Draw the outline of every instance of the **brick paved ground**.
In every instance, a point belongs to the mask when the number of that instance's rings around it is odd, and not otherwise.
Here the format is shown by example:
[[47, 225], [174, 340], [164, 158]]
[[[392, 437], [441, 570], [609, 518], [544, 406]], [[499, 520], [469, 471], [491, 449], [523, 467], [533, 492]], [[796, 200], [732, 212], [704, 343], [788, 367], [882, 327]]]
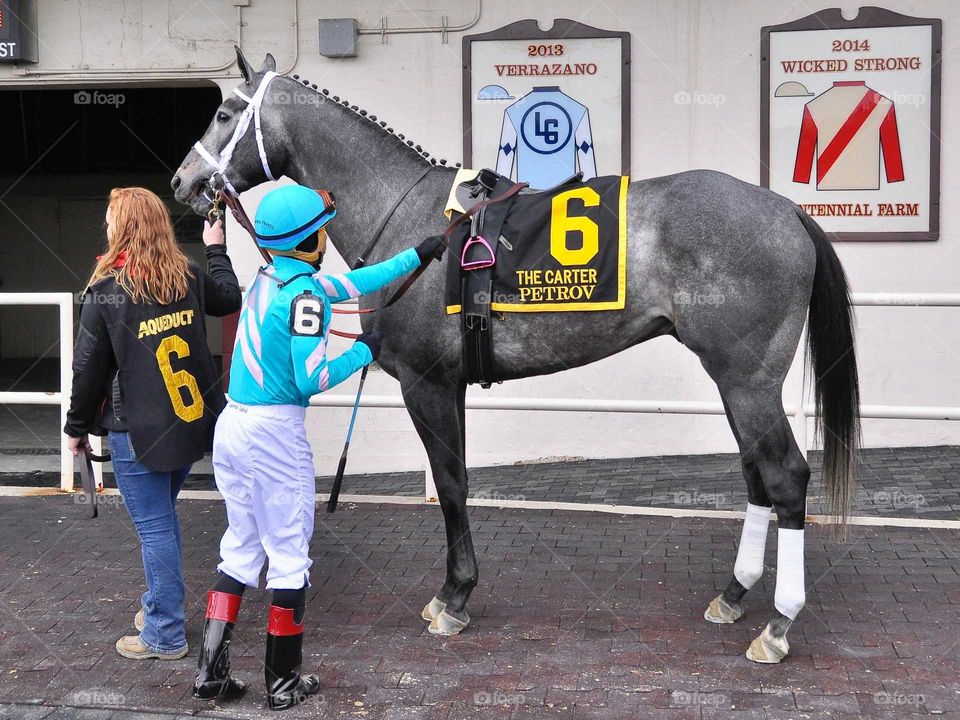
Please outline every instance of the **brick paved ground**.
[[[595, 460], [471, 468], [470, 491], [471, 497], [538, 500], [671, 507], [710, 508], [742, 510], [746, 503], [746, 494], [737, 454], [655, 457]], [[860, 479], [861, 485], [854, 508], [854, 514], [945, 519], [960, 519], [960, 446], [870, 449], [864, 451]], [[343, 491], [352, 494], [423, 495], [423, 474], [410, 472], [346, 477]], [[27, 485], [55, 487], [59, 484], [59, 472], [4, 472], [5, 458], [22, 451], [0, 449], [0, 485]], [[809, 512], [823, 512], [819, 494], [819, 454], [811, 453], [813, 472]], [[213, 489], [212, 475], [202, 472], [208, 463], [188, 479], [188, 489]], [[317, 479], [318, 492], [328, 492], [333, 478], [323, 477]], [[59, 458], [53, 458], [49, 467], [58, 467]], [[112, 478], [108, 475], [106, 485], [112, 486]]]
[[[749, 596], [746, 617], [733, 627], [705, 624], [702, 609], [728, 579], [739, 529], [737, 522], [473, 508], [471, 513], [482, 576], [469, 608], [474, 622], [460, 638], [430, 637], [417, 614], [442, 581], [441, 513], [432, 507], [348, 505], [331, 518], [321, 514], [312, 553], [316, 563], [308, 610], [307, 666], [320, 672], [323, 700], [280, 717], [407, 718], [696, 718], [899, 717], [914, 713], [960, 717], [960, 532], [855, 527], [848, 545], [826, 542], [817, 526], [808, 530], [808, 606], [791, 632], [792, 656], [781, 666], [756, 666], [742, 655], [769, 616], [773, 590], [772, 568]], [[249, 718], [267, 715], [260, 693], [266, 594], [250, 592], [243, 608], [234, 657], [235, 673], [252, 681], [253, 693], [242, 701], [215, 709], [189, 699], [204, 592], [214, 570], [216, 543], [223, 526], [223, 508], [217, 501], [181, 502], [191, 655], [183, 661], [131, 663], [115, 655], [112, 642], [130, 629], [143, 578], [135, 538], [123, 508], [105, 505], [98, 521], [87, 520], [69, 497], [0, 499], [0, 718], [79, 718], [83, 720], [186, 717]]]

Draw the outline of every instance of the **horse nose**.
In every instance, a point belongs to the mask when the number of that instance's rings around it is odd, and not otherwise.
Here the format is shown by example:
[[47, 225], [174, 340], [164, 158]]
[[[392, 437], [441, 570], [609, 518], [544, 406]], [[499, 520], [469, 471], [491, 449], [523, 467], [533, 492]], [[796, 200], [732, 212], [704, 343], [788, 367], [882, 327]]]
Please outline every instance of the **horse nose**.
[[174, 191], [178, 190], [182, 182], [182, 180], [179, 175], [180, 174], [175, 174], [169, 183]]

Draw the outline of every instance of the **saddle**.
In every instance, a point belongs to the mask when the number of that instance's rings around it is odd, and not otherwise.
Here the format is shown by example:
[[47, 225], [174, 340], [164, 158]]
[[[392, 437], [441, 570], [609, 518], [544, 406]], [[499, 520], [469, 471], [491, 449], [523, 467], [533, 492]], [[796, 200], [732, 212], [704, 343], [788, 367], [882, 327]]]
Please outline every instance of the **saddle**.
[[494, 278], [499, 247], [511, 253], [515, 247], [500, 233], [517, 195], [550, 192], [583, 178], [580, 172], [549, 190], [532, 190], [523, 183], [517, 183], [489, 169], [483, 169], [474, 179], [460, 184], [454, 191], [457, 200], [467, 211], [453, 222], [449, 238], [452, 263], [455, 256], [459, 261], [461, 313], [464, 331], [463, 340], [468, 382], [477, 384], [486, 389], [498, 381], [494, 363], [490, 317]]

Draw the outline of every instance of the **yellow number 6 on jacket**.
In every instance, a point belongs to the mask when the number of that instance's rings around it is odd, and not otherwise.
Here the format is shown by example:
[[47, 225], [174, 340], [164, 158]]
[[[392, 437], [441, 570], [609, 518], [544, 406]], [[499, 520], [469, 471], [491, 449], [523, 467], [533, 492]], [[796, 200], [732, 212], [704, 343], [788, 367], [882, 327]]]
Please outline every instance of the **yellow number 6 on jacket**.
[[[184, 370], [173, 371], [170, 362], [170, 354], [176, 354], [180, 359], [190, 356], [189, 344], [177, 335], [171, 335], [162, 340], [156, 352], [159, 368], [176, 415], [185, 422], [192, 422], [202, 417], [204, 410], [204, 403], [194, 376]], [[190, 405], [186, 405], [180, 392], [180, 388], [185, 388], [191, 399]]]

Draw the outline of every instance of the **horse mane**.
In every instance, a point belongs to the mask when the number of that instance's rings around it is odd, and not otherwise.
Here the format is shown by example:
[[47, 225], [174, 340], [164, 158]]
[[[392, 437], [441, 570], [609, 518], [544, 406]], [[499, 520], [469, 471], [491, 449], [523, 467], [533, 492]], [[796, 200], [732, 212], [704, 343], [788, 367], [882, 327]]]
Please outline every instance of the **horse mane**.
[[[370, 122], [397, 138], [405, 148], [413, 152], [421, 158], [429, 161], [432, 165], [447, 166], [447, 160], [431, 157], [430, 153], [411, 140], [405, 138], [403, 134], [396, 133], [385, 121], [378, 121], [377, 116], [371, 114], [355, 105], [351, 105], [347, 100], [335, 95], [331, 96], [329, 90], [325, 88], [318, 89], [317, 84], [311, 84], [309, 80], [302, 78], [294, 73], [291, 78], [305, 87], [309, 88], [322, 95], [329, 98], [334, 102], [353, 112], [357, 117]], [[460, 168], [462, 163], [456, 163], [453, 167]]]

